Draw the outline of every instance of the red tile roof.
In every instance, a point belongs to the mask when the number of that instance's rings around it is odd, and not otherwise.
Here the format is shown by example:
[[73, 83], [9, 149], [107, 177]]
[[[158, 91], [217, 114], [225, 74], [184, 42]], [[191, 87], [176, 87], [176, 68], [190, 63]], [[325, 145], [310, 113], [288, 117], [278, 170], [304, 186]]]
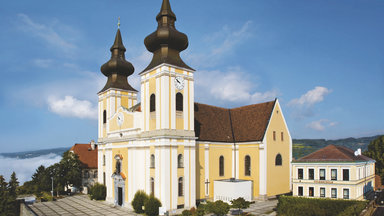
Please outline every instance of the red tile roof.
[[91, 148], [91, 144], [75, 144], [75, 145], [71, 147], [70, 151], [72, 151], [79, 156], [79, 159], [82, 163], [85, 169], [86, 168], [93, 169], [98, 167], [97, 144], [96, 146], [95, 144], [95, 148], [93, 151]]
[[370, 158], [363, 155], [361, 155], [355, 156], [354, 151], [353, 150], [343, 146], [329, 145], [325, 147], [314, 152], [295, 161], [293, 162], [349, 162], [368, 161], [372, 161], [374, 160]]
[[231, 142], [262, 141], [272, 113], [275, 103], [275, 101], [271, 101], [263, 103], [250, 105], [237, 108], [229, 109], [222, 108], [205, 104], [195, 103], [195, 131], [196, 135], [200, 141]]

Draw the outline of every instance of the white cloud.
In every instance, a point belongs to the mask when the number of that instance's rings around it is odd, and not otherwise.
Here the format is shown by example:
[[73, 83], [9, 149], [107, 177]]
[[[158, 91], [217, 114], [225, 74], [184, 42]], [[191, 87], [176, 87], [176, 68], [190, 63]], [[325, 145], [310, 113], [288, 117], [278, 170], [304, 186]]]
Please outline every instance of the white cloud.
[[278, 90], [274, 90], [263, 92], [258, 92], [253, 89], [258, 86], [250, 80], [243, 71], [239, 68], [233, 67], [235, 68], [229, 68], [228, 71], [200, 71], [196, 72], [196, 85], [195, 90], [198, 97], [206, 101], [210, 101], [213, 99], [230, 102], [247, 103], [245, 104], [263, 102], [268, 100], [272, 100], [276, 98], [278, 94]]
[[314, 121], [313, 121], [306, 125], [307, 128], [310, 128], [317, 131], [323, 131], [327, 128], [330, 127], [332, 127], [338, 124], [338, 122], [331, 122], [330, 120], [326, 119], [320, 119], [322, 120]]
[[[18, 24], [20, 28], [24, 31], [28, 32], [37, 37], [44, 40], [46, 42], [50, 45], [59, 49], [69, 54], [77, 48], [76, 44], [71, 43], [67, 38], [69, 37], [64, 37], [59, 34], [56, 29], [51, 26], [33, 21], [28, 15], [20, 13], [18, 16], [21, 22], [19, 23]], [[66, 32], [73, 32], [73, 29], [66, 27]], [[57, 24], [56, 24], [56, 26], [62, 26]]]
[[240, 29], [234, 30], [228, 26], [224, 26], [220, 31], [213, 33], [205, 38], [206, 39], [202, 41], [205, 47], [205, 48], [201, 50], [207, 51], [202, 53], [194, 52], [193, 54], [187, 50], [185, 54], [186, 61], [195, 67], [200, 67], [215, 66], [223, 56], [227, 55], [233, 51], [237, 45], [241, 44], [247, 39], [253, 35], [250, 32], [250, 27], [253, 21], [246, 21]]
[[41, 165], [47, 167], [51, 165], [60, 161], [62, 156], [51, 153], [50, 154], [44, 155], [38, 157], [23, 159], [13, 158], [9, 158], [0, 156], [0, 174], [4, 176], [8, 181], [13, 171], [15, 171], [17, 177], [21, 185], [26, 181], [31, 180], [31, 177], [37, 168]]
[[75, 117], [85, 119], [83, 118], [93, 119], [97, 119], [97, 107], [94, 107], [90, 101], [84, 100], [79, 100], [75, 98], [72, 96], [65, 96], [64, 99], [59, 99], [55, 97], [49, 97], [48, 99], [48, 103], [50, 111], [51, 111], [58, 114], [62, 116], [71, 117]]
[[292, 99], [288, 104], [289, 107], [294, 108], [294, 110], [292, 110], [292, 115], [297, 119], [301, 119], [305, 117], [309, 117], [314, 115], [314, 110], [313, 112], [314, 105], [323, 101], [326, 95], [330, 94], [333, 91], [325, 87], [320, 86], [316, 86], [314, 89], [310, 90], [304, 94], [299, 98]]
[[326, 88], [327, 87], [316, 86], [314, 89], [310, 90], [299, 98], [294, 99], [289, 102], [289, 105], [294, 106], [313, 106], [313, 105], [322, 101], [323, 101], [325, 96], [332, 92], [333, 91]]

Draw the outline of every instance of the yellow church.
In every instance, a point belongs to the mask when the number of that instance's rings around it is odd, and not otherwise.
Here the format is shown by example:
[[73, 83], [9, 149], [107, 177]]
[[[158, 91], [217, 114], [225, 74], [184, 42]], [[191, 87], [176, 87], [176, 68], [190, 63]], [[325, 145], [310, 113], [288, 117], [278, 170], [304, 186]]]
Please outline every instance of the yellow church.
[[125, 58], [125, 50], [119, 28], [117, 31], [114, 43], [111, 49], [111, 59], [101, 67], [101, 71], [108, 79], [104, 87], [98, 94], [98, 181], [107, 186], [107, 201], [130, 208], [135, 193], [140, 189], [159, 198], [166, 210], [195, 207], [198, 200], [222, 200], [228, 202], [232, 199], [241, 196], [248, 200], [263, 199], [290, 192], [291, 180], [292, 140], [278, 100], [236, 108], [228, 109], [194, 102], [194, 70], [181, 59], [179, 54], [188, 47], [188, 37], [175, 28], [176, 17], [171, 8], [169, 0], [163, 0], [160, 11], [156, 17], [158, 24], [156, 31], [146, 37], [144, 41], [146, 48], [154, 54], [151, 62], [139, 75], [141, 79], [141, 87], [140, 102], [138, 103], [138, 91], [128, 83], [128, 77], [134, 73], [134, 67]]

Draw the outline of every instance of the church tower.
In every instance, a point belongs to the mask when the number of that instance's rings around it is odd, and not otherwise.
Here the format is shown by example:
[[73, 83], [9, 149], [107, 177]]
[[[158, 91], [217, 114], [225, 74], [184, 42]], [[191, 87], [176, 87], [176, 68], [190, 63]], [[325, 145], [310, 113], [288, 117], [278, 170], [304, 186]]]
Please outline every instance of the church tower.
[[175, 25], [176, 17], [168, 0], [163, 0], [161, 9], [156, 18], [158, 25], [156, 31], [146, 37], [144, 41], [147, 50], [153, 53], [153, 58], [149, 65], [140, 73], [141, 79], [141, 107], [143, 114], [143, 131], [142, 136], [147, 138], [146, 144], [150, 146], [151, 162], [153, 161], [155, 165], [151, 166], [150, 177], [151, 192], [161, 200], [166, 209], [174, 209], [182, 207], [189, 208], [195, 205], [195, 144], [194, 121], [194, 70], [182, 61], [179, 53], [188, 47], [188, 39], [186, 35], [176, 30]]
[[101, 67], [101, 72], [108, 78], [107, 82], [102, 90], [98, 94], [99, 101], [98, 104], [99, 128], [99, 140], [107, 137], [108, 127], [108, 119], [115, 114], [116, 110], [121, 106], [127, 108], [127, 109], [137, 104], [137, 91], [129, 84], [127, 79], [129, 75], [133, 74], [134, 70], [133, 65], [129, 62], [125, 60], [125, 53], [126, 49], [123, 44], [119, 27], [115, 37], [114, 43], [110, 49], [111, 53], [111, 59], [103, 65]]

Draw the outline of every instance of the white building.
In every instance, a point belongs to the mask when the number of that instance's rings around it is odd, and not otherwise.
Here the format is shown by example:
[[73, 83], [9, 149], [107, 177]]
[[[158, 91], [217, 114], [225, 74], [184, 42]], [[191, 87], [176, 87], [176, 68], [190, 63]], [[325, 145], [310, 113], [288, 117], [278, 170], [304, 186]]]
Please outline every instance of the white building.
[[329, 145], [321, 149], [306, 156], [292, 162], [292, 168], [293, 172], [292, 176], [293, 188], [293, 195], [298, 196], [322, 198], [331, 198], [350, 199], [363, 200], [366, 194], [372, 191], [375, 184], [375, 161], [372, 159], [361, 154], [361, 150], [359, 149], [355, 152], [348, 148], [341, 146]]

